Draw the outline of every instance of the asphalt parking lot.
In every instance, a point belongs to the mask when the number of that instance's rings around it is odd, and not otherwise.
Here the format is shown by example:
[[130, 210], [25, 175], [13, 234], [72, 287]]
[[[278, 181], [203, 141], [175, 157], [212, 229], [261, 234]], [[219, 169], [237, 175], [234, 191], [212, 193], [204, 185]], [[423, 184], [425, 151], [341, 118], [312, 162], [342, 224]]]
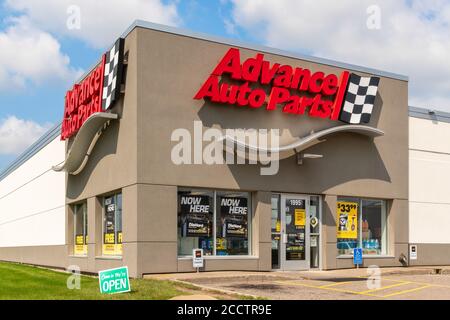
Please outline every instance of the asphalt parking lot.
[[450, 300], [450, 269], [435, 267], [431, 268], [396, 268], [380, 269], [381, 273], [379, 276], [367, 271], [369, 269], [328, 271], [288, 272], [215, 272], [162, 275], [147, 276], [153, 278], [160, 278], [186, 282], [208, 289], [249, 295], [271, 299], [310, 300], [371, 300], [375, 299], [402, 300]]

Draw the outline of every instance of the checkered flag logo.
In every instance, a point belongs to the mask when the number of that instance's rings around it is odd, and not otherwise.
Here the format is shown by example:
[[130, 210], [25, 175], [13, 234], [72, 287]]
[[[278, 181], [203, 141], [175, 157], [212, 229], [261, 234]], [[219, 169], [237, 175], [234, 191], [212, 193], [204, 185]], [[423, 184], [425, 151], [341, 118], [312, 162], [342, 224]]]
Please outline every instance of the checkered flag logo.
[[124, 39], [119, 38], [114, 45], [105, 55], [104, 77], [103, 82], [102, 110], [108, 110], [115, 102], [118, 98], [120, 94], [120, 86], [122, 82], [123, 61], [124, 49]]
[[352, 73], [350, 77], [348, 88], [344, 101], [339, 120], [351, 124], [369, 123], [372, 113], [379, 84], [380, 78], [376, 77], [362, 77]]

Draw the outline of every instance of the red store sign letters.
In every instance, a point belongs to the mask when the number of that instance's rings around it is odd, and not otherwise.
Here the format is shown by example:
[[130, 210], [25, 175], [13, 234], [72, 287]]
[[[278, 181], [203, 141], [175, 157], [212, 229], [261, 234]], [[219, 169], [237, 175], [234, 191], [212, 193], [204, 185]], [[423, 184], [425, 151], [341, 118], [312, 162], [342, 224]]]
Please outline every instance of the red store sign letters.
[[[253, 108], [258, 108], [265, 106], [266, 110], [275, 110], [279, 104], [283, 105], [282, 112], [301, 115], [307, 113], [312, 117], [327, 118], [333, 120], [338, 120], [349, 79], [349, 71], [342, 72], [340, 76], [318, 72], [313, 73], [308, 69], [297, 68], [287, 65], [282, 65], [264, 60], [264, 54], [257, 54], [254, 58], [250, 58], [241, 63], [239, 48], [230, 48], [197, 93], [193, 99], [209, 99], [213, 102]], [[272, 86], [268, 98], [266, 91], [255, 84]], [[231, 79], [230, 83], [224, 82], [222, 76], [227, 76]]]
[[94, 113], [102, 111], [102, 100], [103, 78], [105, 61], [105, 56], [103, 56], [100, 64], [80, 83], [73, 86], [72, 90], [68, 91], [65, 98], [64, 117], [61, 133], [61, 141], [71, 137], [76, 133], [87, 118]]

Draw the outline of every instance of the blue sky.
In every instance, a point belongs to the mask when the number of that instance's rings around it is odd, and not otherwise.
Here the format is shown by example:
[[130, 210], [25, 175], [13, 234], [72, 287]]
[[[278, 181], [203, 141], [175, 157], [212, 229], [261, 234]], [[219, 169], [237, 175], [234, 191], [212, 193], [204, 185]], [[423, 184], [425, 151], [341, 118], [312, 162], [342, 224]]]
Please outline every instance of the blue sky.
[[[14, 115], [19, 118], [32, 119], [40, 123], [47, 122], [55, 123], [59, 121], [62, 115], [65, 91], [72, 85], [69, 83], [60, 83], [44, 84], [27, 86], [26, 90], [18, 90], [1, 93], [0, 118], [4, 118], [9, 115]], [[204, 1], [202, 5], [196, 1], [182, 1], [178, 7], [179, 13], [183, 20], [181, 26], [182, 28], [224, 36], [229, 36], [226, 31], [221, 16], [229, 10], [226, 6], [218, 6], [216, 1]], [[83, 41], [71, 38], [61, 38], [60, 41], [62, 52], [70, 57], [71, 65], [84, 70], [89, 69], [99, 59], [105, 48], [93, 48]], [[10, 10], [1, 11], [0, 20], [18, 13]], [[6, 23], [1, 23], [0, 28], [4, 28]]]
[[[429, 0], [426, 5], [417, 0], [386, 0], [380, 1], [358, 0], [327, 1], [285, 0], [124, 0], [0, 0], [0, 171], [49, 128], [61, 120], [65, 92], [82, 72], [92, 66], [106, 49], [136, 18], [201, 32], [289, 50], [408, 75], [410, 79], [410, 104], [446, 111], [450, 111], [450, 63], [448, 57], [450, 50], [450, 0]], [[66, 26], [70, 15], [67, 11], [72, 4], [80, 8], [80, 29], [71, 30]], [[379, 24], [378, 28], [369, 28], [367, 21], [374, 18]]]

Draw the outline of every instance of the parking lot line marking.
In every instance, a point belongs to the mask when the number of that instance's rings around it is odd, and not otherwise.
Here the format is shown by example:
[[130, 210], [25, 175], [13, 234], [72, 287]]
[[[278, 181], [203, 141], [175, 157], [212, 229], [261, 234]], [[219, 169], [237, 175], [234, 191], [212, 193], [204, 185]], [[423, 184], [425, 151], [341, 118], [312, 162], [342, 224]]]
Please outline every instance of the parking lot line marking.
[[411, 284], [411, 282], [406, 282], [405, 280], [405, 282], [393, 284], [393, 285], [386, 286], [374, 289], [372, 289], [365, 291], [361, 291], [360, 294], [371, 293], [371, 292], [380, 291], [386, 289], [388, 289], [396, 287], [403, 286], [409, 284]]
[[[431, 283], [429, 283], [421, 281], [402, 280], [398, 280], [386, 278], [382, 276], [381, 280], [386, 281], [399, 282], [403, 282], [407, 281], [412, 284], [423, 285], [434, 287], [437, 287], [446, 288], [450, 289], [450, 285], [446, 285]], [[364, 278], [370, 278], [367, 276], [358, 276]]]
[[292, 281], [286, 281], [288, 280], [284, 281], [275, 281], [275, 283], [277, 283], [290, 286], [300, 286], [310, 288], [325, 290], [337, 292], [349, 293], [350, 294], [362, 295], [379, 298], [383, 298], [383, 296], [379, 295], [369, 294], [371, 293], [365, 294], [361, 294], [360, 292], [356, 291], [342, 289], [331, 287], [327, 287], [317, 286], [299, 283], [297, 282], [293, 283]]
[[346, 282], [342, 282], [334, 283], [320, 286], [317, 288], [331, 288], [331, 287], [347, 284], [352, 282], [350, 281], [344, 281]]
[[[397, 280], [383, 277], [382, 275], [380, 278], [383, 282], [384, 281], [399, 282], [402, 283], [406, 281], [407, 280]], [[371, 277], [369, 276], [360, 276], [358, 277], [368, 279]], [[411, 282], [410, 280], [409, 282]]]
[[323, 288], [317, 287], [320, 289], [332, 291], [347, 293], [351, 294], [368, 296], [373, 297], [381, 298], [384, 296], [367, 293], [364, 293], [359, 291], [355, 291], [346, 289], [341, 289], [332, 287], [330, 288]]
[[381, 296], [384, 298], [386, 298], [394, 296], [408, 293], [418, 291], [429, 287], [433, 287], [430, 285], [424, 285], [424, 286], [412, 289], [400, 291], [386, 295]]
[[[428, 283], [411, 281], [390, 279], [383, 278], [382, 281], [389, 281], [397, 283], [379, 288], [363, 291], [356, 291], [345, 289], [336, 288], [336, 286], [345, 284], [352, 283], [351, 281], [342, 282], [319, 286], [299, 283], [300, 280], [294, 280], [297, 282], [289, 281], [290, 280], [282, 281], [275, 281], [275, 282], [283, 285], [294, 286], [298, 286], [316, 289], [320, 289], [329, 291], [346, 293], [351, 294], [373, 297], [383, 299], [399, 295], [405, 294], [422, 290], [426, 288], [439, 287], [443, 287], [450, 288], [450, 286], [430, 284]], [[409, 284], [415, 284], [420, 285], [420, 287], [411, 289], [397, 291], [386, 295], [374, 294], [372, 293], [386, 289], [404, 286]], [[361, 278], [368, 278], [370, 277], [361, 276]]]

